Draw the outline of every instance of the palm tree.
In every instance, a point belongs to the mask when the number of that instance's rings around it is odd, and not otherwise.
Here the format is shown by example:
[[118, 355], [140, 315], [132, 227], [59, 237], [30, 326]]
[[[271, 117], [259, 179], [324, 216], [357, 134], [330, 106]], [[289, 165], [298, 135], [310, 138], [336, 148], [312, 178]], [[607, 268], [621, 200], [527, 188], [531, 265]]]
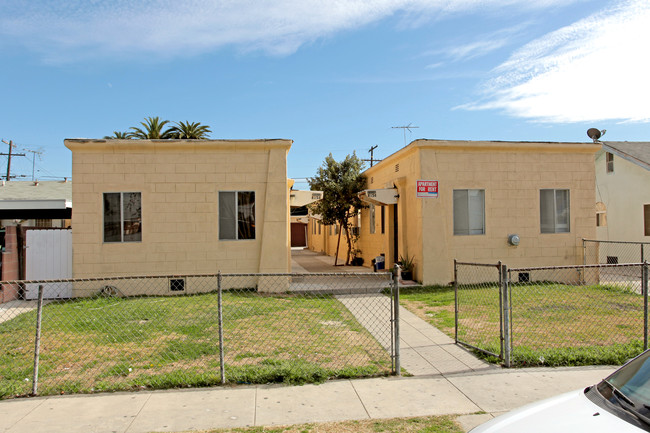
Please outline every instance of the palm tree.
[[176, 122], [176, 126], [170, 128], [174, 138], [179, 139], [207, 139], [209, 138], [208, 134], [212, 132], [209, 128], [211, 128], [207, 125], [201, 125], [200, 122], [194, 122], [190, 123], [189, 121], [185, 122]]
[[131, 127], [132, 132], [130, 134], [132, 138], [141, 139], [167, 139], [174, 138], [170, 128], [163, 131], [163, 127], [170, 121], [166, 120], [161, 121], [158, 117], [147, 117], [144, 122], [140, 122], [144, 129], [141, 129], [137, 127]]
[[128, 139], [132, 138], [132, 134], [128, 132], [126, 132], [114, 131], [112, 136], [104, 136], [104, 139]]

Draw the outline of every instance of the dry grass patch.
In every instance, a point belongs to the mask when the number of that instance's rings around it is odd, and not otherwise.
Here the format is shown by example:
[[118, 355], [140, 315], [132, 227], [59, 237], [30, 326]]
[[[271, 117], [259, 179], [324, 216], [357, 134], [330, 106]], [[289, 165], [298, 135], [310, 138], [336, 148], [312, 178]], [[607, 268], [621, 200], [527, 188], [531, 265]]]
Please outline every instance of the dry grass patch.
[[462, 433], [463, 431], [452, 416], [429, 416], [431, 417], [399, 418], [376, 420], [344, 421], [340, 422], [299, 424], [300, 425], [280, 426], [254, 427], [224, 429], [204, 430], [194, 433]]
[[[187, 296], [124, 298], [89, 298], [49, 304], [44, 308], [39, 389], [43, 394], [157, 388], [216, 385], [220, 383], [220, 359], [217, 294]], [[344, 306], [332, 296], [287, 295], [261, 296], [252, 291], [223, 293], [224, 347], [227, 380], [248, 383], [284, 382], [291, 383], [317, 382], [332, 377], [348, 377], [389, 374], [391, 357]], [[31, 388], [31, 373], [35, 312], [30, 312], [0, 324], [0, 345], [5, 349], [0, 355], [0, 396], [27, 394]]]

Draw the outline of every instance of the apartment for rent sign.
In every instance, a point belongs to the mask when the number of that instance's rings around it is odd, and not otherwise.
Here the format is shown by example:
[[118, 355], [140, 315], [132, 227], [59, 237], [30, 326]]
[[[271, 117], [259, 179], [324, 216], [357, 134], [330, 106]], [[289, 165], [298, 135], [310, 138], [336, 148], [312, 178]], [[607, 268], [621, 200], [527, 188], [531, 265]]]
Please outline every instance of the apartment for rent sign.
[[438, 180], [417, 180], [417, 198], [438, 198]]

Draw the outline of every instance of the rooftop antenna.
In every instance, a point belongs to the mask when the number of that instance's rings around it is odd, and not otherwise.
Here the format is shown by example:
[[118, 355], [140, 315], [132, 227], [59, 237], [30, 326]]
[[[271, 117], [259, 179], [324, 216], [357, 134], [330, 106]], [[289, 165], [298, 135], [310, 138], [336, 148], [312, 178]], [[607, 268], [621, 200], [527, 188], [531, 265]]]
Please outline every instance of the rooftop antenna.
[[38, 154], [39, 160], [40, 161], [41, 160], [41, 156], [44, 152], [42, 150], [36, 151], [27, 149], [23, 149], [27, 152], [29, 152], [33, 154], [32, 161], [33, 159], [32, 170], [32, 181], [36, 180], [34, 175], [35, 173], [35, 159]]
[[605, 129], [601, 130], [600, 130], [596, 128], [591, 128], [587, 130], [587, 135], [592, 139], [594, 143], [598, 142], [600, 138], [604, 135], [605, 135], [606, 131]]
[[420, 127], [416, 126], [412, 126], [412, 123], [407, 124], [409, 125], [403, 126], [394, 126], [390, 128], [395, 129], [403, 129], [404, 135], [404, 146], [406, 146], [406, 133], [407, 129], [410, 133], [412, 133], [411, 129], [415, 129]]

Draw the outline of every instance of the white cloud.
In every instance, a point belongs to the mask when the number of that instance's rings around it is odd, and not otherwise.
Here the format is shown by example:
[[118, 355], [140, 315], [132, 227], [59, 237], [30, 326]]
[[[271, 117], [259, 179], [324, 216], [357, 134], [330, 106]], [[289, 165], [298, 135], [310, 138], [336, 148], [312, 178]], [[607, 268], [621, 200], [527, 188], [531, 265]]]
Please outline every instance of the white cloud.
[[583, 122], [609, 119], [621, 121], [650, 122], [650, 86], [647, 81], [650, 68], [650, 58], [647, 54], [647, 45], [650, 40], [650, 2], [646, 0], [629, 0], [556, 31], [528, 44], [517, 51], [504, 63], [495, 70], [495, 77], [486, 83], [484, 101], [459, 107], [469, 109], [501, 109], [514, 116], [546, 122]]
[[[495, 32], [479, 35], [471, 35], [473, 39], [470, 43], [458, 44], [458, 43], [445, 47], [427, 51], [420, 55], [424, 57], [428, 57], [443, 58], [452, 62], [461, 62], [488, 55], [512, 43], [513, 39], [525, 30], [529, 23], [522, 23], [512, 27], [506, 28]], [[431, 68], [440, 66], [444, 63], [440, 62], [426, 67]]]
[[504, 7], [535, 8], [566, 4], [567, 0], [550, 0], [531, 2], [527, 0], [249, 0], [32, 0], [28, 2], [0, 2], [0, 35], [3, 40], [0, 46], [9, 44], [32, 49], [51, 61], [70, 61], [96, 56], [132, 57], [189, 55], [206, 52], [231, 44], [245, 50], [261, 50], [270, 54], [287, 55], [297, 50], [302, 44], [346, 30], [352, 30], [396, 14], [409, 18], [408, 22], [449, 14]]

